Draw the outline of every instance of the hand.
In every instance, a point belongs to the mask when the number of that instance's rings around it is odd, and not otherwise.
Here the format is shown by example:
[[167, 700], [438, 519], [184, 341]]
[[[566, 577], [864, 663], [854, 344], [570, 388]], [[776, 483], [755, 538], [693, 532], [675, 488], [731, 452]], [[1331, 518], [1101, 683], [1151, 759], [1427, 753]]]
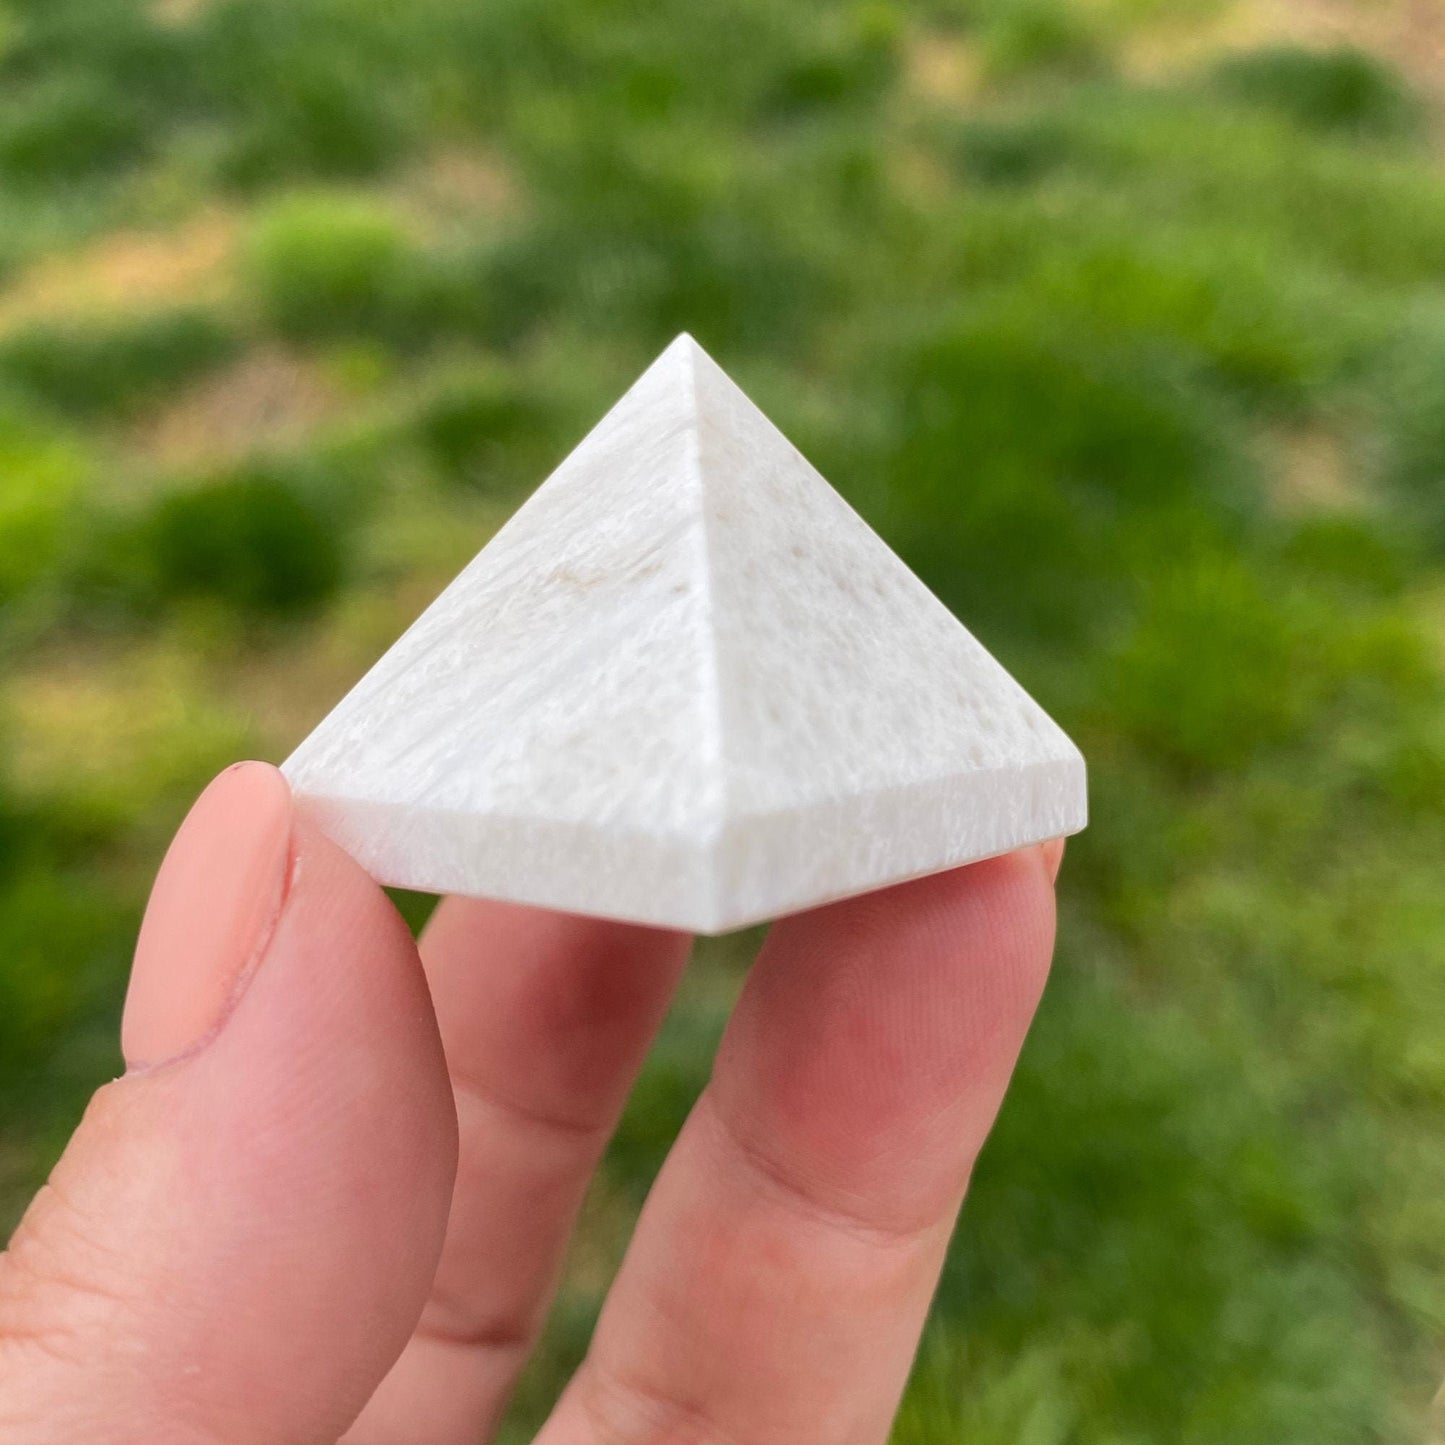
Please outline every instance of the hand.
[[[197, 803], [166, 856], [141, 931], [121, 1035], [129, 1072], [100, 1091], [0, 1263], [0, 1437], [12, 1445], [321, 1445], [471, 1445], [492, 1431], [545, 1314], [579, 1204], [685, 962], [687, 937], [478, 900], [445, 900], [417, 948], [379, 887], [293, 809], [282, 775], [255, 762], [224, 772]], [[846, 901], [777, 923], [753, 968], [705, 1089], [654, 1186], [584, 1362], [539, 1438], [544, 1444], [882, 1445], [897, 1407], [971, 1168], [994, 1117], [1048, 971], [1058, 843]]]

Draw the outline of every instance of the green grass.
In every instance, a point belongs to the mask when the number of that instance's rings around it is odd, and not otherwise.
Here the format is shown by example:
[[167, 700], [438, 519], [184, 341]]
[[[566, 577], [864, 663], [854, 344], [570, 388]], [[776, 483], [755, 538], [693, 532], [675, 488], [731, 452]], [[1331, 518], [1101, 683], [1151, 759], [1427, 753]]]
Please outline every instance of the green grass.
[[150, 567], [159, 599], [207, 596], [243, 613], [290, 613], [314, 609], [335, 593], [344, 576], [344, 557], [338, 533], [283, 475], [261, 466], [255, 470], [166, 497], [140, 525], [141, 568]]
[[85, 420], [109, 414], [136, 411], [234, 357], [240, 341], [225, 323], [201, 310], [183, 309], [132, 319], [41, 324], [15, 330], [0, 343], [0, 385], [28, 395], [39, 405]]
[[1214, 80], [1225, 94], [1281, 114], [1311, 131], [1344, 131], [1364, 135], [1396, 136], [1413, 134], [1424, 120], [1424, 108], [1391, 67], [1365, 52], [1345, 46], [1324, 52], [1283, 45], [1228, 58], [1217, 67]]
[[[1146, 82], [1134, 78], [1133, 45], [1213, 12], [1136, 0], [939, 0], [926, 4], [680, 0], [630, 9], [591, 0], [423, 1], [401, 8], [337, 0], [211, 0], [180, 20], [133, 0], [14, 0], [0, 40], [0, 1150], [0, 1208], [13, 1219], [115, 1056], [115, 1019], [137, 915], [167, 835], [210, 770], [239, 750], [279, 757], [400, 630], [673, 333], [692, 330], [1081, 743], [1091, 762], [1093, 823], [1068, 849], [1058, 971], [972, 1193], [896, 1437], [904, 1445], [1415, 1442], [1445, 1370], [1445, 897], [1439, 887], [1445, 789], [1445, 172], [1429, 148], [1433, 104], [1378, 56], [1274, 41]], [[528, 1440], [588, 1337], [598, 1283], [706, 1070], [746, 949], [725, 941], [697, 963], [601, 1173], [571, 1277], [504, 1437]], [[37, 306], [27, 267], [121, 227], [165, 230], [206, 209], [230, 218], [238, 238], [222, 285], [97, 314], [83, 293]], [[972, 88], [914, 84], [928, 46], [955, 47]]]
[[72, 440], [10, 408], [0, 412], [0, 464], [5, 483], [0, 495], [0, 606], [47, 582], [58, 569], [64, 553], [69, 526], [69, 515], [87, 473], [86, 459]]

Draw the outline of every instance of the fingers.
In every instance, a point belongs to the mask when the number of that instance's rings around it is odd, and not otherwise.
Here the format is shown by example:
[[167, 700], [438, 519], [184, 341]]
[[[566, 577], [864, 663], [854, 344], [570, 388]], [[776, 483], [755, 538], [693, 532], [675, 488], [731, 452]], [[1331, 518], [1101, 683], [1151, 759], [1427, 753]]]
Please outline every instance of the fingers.
[[332, 1442], [349, 1425], [404, 1344], [422, 1306], [441, 1245], [455, 1162], [455, 1125], [440, 1044], [416, 950], [386, 898], [352, 862], [291, 812], [289, 792], [275, 769], [251, 763], [228, 771], [209, 788], [181, 830], [160, 873], [138, 947], [123, 1035], [131, 1072], [99, 1091], [60, 1163], [0, 1263], [0, 1437], [24, 1445], [53, 1442]]
[[476, 900], [450, 899], [441, 905], [423, 939], [422, 950], [449, 1062], [459, 1124], [459, 1164], [446, 1241], [436, 1279], [414, 1338], [347, 1440], [347, 1445], [471, 1445], [494, 1425], [542, 1323], [583, 1195], [685, 964], [690, 941], [685, 935]]
[[1056, 881], [1063, 860], [1067, 839], [1060, 837], [1045, 842], [1039, 845], [1045, 868], [1051, 882]]
[[887, 1437], [972, 1165], [994, 1118], [1046, 976], [1054, 929], [1051, 877], [1041, 850], [1033, 849], [786, 920], [775, 928], [752, 973], [706, 1089], [656, 1184], [598, 1327], [589, 1356], [539, 1440], [539, 1445], [618, 1445], [659, 1441], [880, 1445]]

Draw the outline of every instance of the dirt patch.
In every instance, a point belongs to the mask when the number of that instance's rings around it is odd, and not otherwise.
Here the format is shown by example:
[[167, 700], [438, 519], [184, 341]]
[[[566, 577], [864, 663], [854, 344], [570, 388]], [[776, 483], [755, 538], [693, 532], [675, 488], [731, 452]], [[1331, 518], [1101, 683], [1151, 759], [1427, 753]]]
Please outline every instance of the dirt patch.
[[1323, 48], [1350, 46], [1369, 51], [1392, 63], [1422, 91], [1445, 98], [1445, 4], [1438, 0], [1237, 0], [1213, 18], [1194, 26], [1165, 27], [1144, 32], [1127, 49], [1128, 67], [1142, 78], [1157, 78], [1201, 65], [1220, 53], [1284, 42]]
[[317, 367], [281, 350], [269, 349], [249, 354], [234, 366], [215, 374], [137, 427], [130, 440], [131, 447], [163, 472], [224, 464], [260, 450], [289, 448], [339, 412], [345, 399]]
[[910, 90], [933, 103], [959, 105], [974, 99], [982, 86], [982, 70], [976, 47], [963, 36], [930, 33], [917, 37], [906, 52], [906, 74]]
[[1274, 501], [1279, 510], [1291, 515], [1352, 511], [1365, 507], [1367, 499], [1347, 449], [1339, 437], [1319, 426], [1285, 430], [1270, 439], [1268, 449]]
[[182, 27], [194, 20], [206, 7], [208, 0], [153, 0], [150, 10], [152, 18], [160, 25], [174, 27]]
[[515, 176], [504, 160], [489, 151], [469, 149], [446, 149], [430, 155], [402, 178], [398, 191], [402, 205], [424, 234], [434, 236], [456, 228], [513, 216], [520, 209], [521, 195]]
[[0, 296], [0, 328], [53, 316], [135, 312], [151, 308], [225, 299], [231, 283], [232, 261], [239, 229], [237, 218], [219, 211], [207, 211], [177, 230], [165, 232], [123, 231], [108, 236], [80, 250], [46, 259], [26, 272]]

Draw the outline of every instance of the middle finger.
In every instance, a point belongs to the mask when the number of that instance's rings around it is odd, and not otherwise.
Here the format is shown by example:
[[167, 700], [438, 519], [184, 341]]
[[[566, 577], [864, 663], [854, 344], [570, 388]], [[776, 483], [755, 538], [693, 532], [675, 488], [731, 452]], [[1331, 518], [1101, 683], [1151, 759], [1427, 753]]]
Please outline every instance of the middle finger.
[[545, 1316], [582, 1198], [675, 988], [691, 943], [688, 935], [481, 900], [450, 898], [441, 903], [419, 945], [445, 1047], [458, 1114], [459, 1163], [446, 1240], [431, 1295], [411, 1341], [344, 1445], [470, 1445], [495, 1427]]

